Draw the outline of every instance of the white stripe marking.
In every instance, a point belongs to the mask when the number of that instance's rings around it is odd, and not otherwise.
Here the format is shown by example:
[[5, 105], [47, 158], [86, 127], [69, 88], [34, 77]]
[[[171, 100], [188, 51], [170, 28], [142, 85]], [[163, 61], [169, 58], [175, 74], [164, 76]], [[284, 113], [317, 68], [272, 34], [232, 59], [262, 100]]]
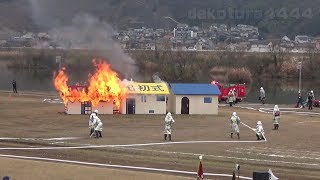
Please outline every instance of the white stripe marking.
[[86, 149], [95, 148], [114, 147], [127, 147], [146, 146], [166, 145], [177, 144], [187, 144], [206, 143], [261, 143], [266, 141], [179, 141], [177, 142], [171, 142], [153, 143], [137, 144], [133, 144], [113, 145], [101, 145], [81, 146], [75, 146], [55, 147], [10, 147], [0, 148], [0, 150], [50, 150], [69, 149]]
[[67, 137], [51, 138], [18, 138], [2, 137], [4, 138], [0, 138], [0, 140], [29, 140], [34, 141], [38, 140], [53, 141], [69, 140], [81, 139], [81, 137]]
[[300, 122], [296, 122], [298, 123], [302, 123], [300, 124], [307, 123], [320, 123], [320, 121], [302, 121]]
[[[151, 171], [158, 172], [165, 172], [183, 174], [195, 175], [198, 173], [196, 172], [186, 171], [174, 170], [166, 169], [152, 168], [142, 167], [132, 166], [114, 165], [108, 164], [94, 163], [78, 161], [65, 160], [59, 159], [46, 158], [36, 157], [21, 156], [11, 155], [0, 154], [0, 157], [15, 158], [20, 159], [39, 160], [43, 161], [60, 162], [67, 163], [84, 165], [95, 166], [107, 167], [116, 168], [128, 169], [139, 170]], [[232, 177], [232, 175], [228, 174], [220, 174], [208, 173], [204, 173], [205, 176], [213, 176], [228, 177]], [[250, 177], [240, 176], [241, 179], [247, 179], [251, 180], [252, 178]]]
[[120, 147], [123, 149], [128, 149], [144, 151], [156, 152], [160, 153], [175, 154], [189, 155], [196, 156], [202, 155], [208, 157], [220, 158], [225, 159], [234, 159], [248, 161], [264, 162], [269, 163], [276, 163], [289, 164], [302, 165], [315, 166], [319, 166], [319, 164], [305, 163], [294, 162], [282, 161], [269, 160], [261, 159], [253, 159], [243, 158], [228, 156], [221, 156], [217, 155], [201, 154], [191, 153], [177, 152], [165, 151], [155, 150], [151, 150], [138, 148], [134, 148]]
[[297, 155], [299, 156], [290, 155], [282, 152], [283, 153], [277, 153], [277, 152], [270, 154], [265, 153], [261, 152], [249, 151], [241, 151], [229, 150], [225, 150], [228, 152], [242, 154], [251, 154], [265, 156], [275, 157], [284, 158], [290, 158], [301, 159], [305, 159], [320, 160], [320, 158], [312, 156], [308, 155], [310, 156]]

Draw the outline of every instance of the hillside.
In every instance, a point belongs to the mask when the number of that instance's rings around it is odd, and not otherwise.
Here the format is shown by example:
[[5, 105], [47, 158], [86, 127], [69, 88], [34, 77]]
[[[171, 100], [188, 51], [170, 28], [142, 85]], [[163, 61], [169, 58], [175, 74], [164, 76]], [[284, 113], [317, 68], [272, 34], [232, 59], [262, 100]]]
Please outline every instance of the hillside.
[[68, 24], [76, 14], [86, 13], [91, 14], [97, 17], [101, 20], [106, 21], [113, 25], [117, 29], [121, 29], [129, 27], [139, 27], [143, 26], [152, 27], [165, 27], [172, 28], [176, 23], [163, 17], [169, 16], [182, 23], [187, 23], [193, 25], [205, 26], [214, 23], [237, 24], [241, 23], [254, 25], [259, 27], [261, 32], [265, 35], [275, 35], [273, 36], [286, 35], [293, 36], [297, 34], [307, 34], [315, 36], [320, 34], [320, 28], [319, 13], [320, 1], [308, 0], [303, 1], [293, 0], [236, 0], [203, 0], [199, 1], [185, 0], [86, 0], [54, 0], [0, 0], [0, 27], [2, 32], [19, 31], [34, 31], [45, 28], [50, 28], [54, 25], [59, 24]]

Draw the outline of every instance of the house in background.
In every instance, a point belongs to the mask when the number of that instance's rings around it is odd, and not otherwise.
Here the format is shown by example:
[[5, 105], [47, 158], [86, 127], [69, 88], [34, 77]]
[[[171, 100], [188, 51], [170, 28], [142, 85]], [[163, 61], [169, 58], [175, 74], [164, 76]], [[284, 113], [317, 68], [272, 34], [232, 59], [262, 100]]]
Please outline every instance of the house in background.
[[299, 35], [295, 36], [295, 42], [300, 44], [305, 43], [306, 43], [310, 42], [311, 38], [309, 36], [305, 35]]
[[121, 102], [122, 106], [120, 110], [121, 115], [122, 114], [166, 114], [167, 108], [167, 97], [170, 93], [166, 83], [145, 83], [129, 82], [127, 85], [128, 92], [128, 96]]
[[170, 89], [171, 93], [168, 99], [168, 110], [175, 114], [218, 114], [218, 96], [220, 95], [220, 91], [217, 86], [209, 84], [190, 84], [170, 83]]

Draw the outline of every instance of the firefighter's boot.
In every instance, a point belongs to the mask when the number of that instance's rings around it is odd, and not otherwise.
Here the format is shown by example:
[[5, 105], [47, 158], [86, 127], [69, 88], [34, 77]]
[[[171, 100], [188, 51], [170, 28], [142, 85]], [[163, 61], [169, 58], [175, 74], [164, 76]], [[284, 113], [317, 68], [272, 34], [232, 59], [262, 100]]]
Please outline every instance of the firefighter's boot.
[[99, 132], [97, 131], [95, 131], [95, 138], [99, 138]]
[[257, 140], [260, 140], [260, 136], [257, 134], [256, 133]]

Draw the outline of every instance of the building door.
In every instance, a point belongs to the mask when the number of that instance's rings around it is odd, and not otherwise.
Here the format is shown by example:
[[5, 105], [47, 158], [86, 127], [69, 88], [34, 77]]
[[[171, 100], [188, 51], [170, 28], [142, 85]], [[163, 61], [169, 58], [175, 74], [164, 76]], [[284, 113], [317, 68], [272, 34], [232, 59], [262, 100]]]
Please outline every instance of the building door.
[[181, 101], [181, 114], [189, 114], [189, 99], [187, 97], [183, 97]]
[[133, 98], [130, 98], [126, 99], [126, 114], [135, 114], [135, 99]]
[[91, 114], [92, 110], [91, 102], [85, 101], [87, 102], [81, 102], [81, 114]]

